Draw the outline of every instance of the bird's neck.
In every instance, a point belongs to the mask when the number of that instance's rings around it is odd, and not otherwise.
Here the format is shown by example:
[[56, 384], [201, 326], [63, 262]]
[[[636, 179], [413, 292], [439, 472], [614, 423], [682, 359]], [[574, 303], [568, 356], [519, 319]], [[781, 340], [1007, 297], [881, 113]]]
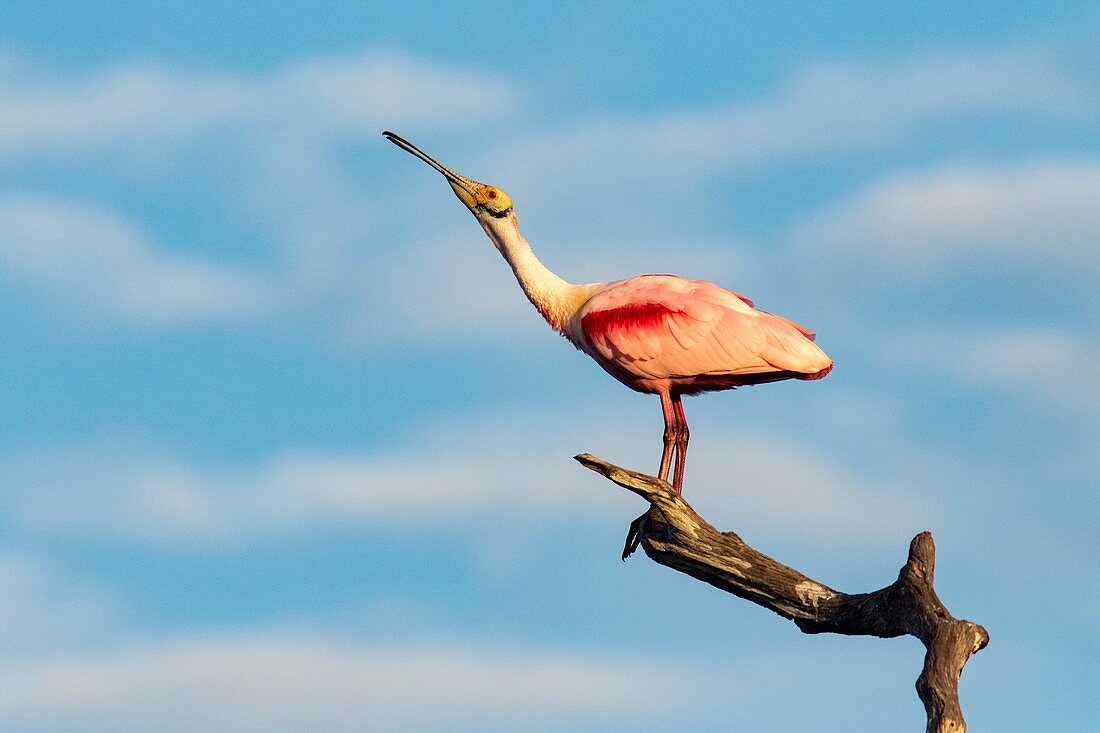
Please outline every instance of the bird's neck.
[[568, 322], [589, 296], [586, 286], [575, 285], [567, 282], [548, 269], [534, 254], [529, 243], [519, 232], [517, 220], [513, 212], [504, 217], [482, 223], [486, 232], [511, 267], [523, 292], [551, 327], [559, 333], [565, 333]]

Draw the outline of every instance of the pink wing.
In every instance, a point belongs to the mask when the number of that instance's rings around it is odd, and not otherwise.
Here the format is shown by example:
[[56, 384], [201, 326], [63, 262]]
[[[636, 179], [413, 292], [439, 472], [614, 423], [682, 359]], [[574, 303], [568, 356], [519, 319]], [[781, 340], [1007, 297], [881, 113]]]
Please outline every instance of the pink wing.
[[831, 366], [831, 361], [812, 341], [814, 333], [788, 320], [756, 309], [749, 299], [708, 282], [663, 275], [643, 276], [609, 284], [581, 307], [572, 325], [583, 338], [577, 340], [580, 346], [620, 380], [671, 380], [710, 376], [731, 376], [729, 387], [739, 381], [733, 377], [744, 375], [740, 383], [752, 382], [749, 376], [791, 371], [790, 376], [815, 374]]

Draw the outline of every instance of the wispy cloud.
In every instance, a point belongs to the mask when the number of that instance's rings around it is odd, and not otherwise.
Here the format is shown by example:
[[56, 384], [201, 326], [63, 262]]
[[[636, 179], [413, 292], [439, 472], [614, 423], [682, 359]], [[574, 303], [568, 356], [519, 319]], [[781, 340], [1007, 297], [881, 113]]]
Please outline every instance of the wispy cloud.
[[[217, 214], [247, 236], [270, 242], [272, 269], [261, 277], [178, 257], [148, 242], [160, 234], [150, 222], [113, 227], [125, 250], [141, 239], [143, 278], [105, 278], [108, 284], [76, 282], [52, 294], [94, 292], [99, 302], [118, 301], [126, 312], [147, 310], [149, 322], [172, 323], [248, 311], [267, 298], [266, 319], [320, 324], [306, 331], [351, 348], [368, 348], [394, 333], [435, 339], [492, 333], [504, 327], [521, 333], [525, 307], [503, 267], [488, 254], [454, 249], [480, 239], [476, 226], [443, 236], [437, 209], [457, 206], [440, 183], [439, 208], [410, 200], [394, 189], [382, 164], [367, 177], [348, 168], [334, 151], [348, 141], [374, 140], [385, 125], [411, 132], [461, 129], [507, 118], [523, 95], [509, 78], [473, 67], [445, 66], [405, 56], [377, 52], [348, 57], [303, 59], [266, 73], [199, 73], [145, 62], [121, 65], [69, 81], [25, 72], [0, 79], [0, 155], [65, 162], [70, 155], [97, 155], [108, 170], [138, 165], [150, 154], [220, 195]], [[901, 145], [930, 121], [1003, 115], [1075, 120], [1096, 105], [1095, 95], [1070, 72], [1031, 53], [991, 53], [952, 57], [921, 57], [881, 64], [831, 63], [810, 65], [759, 97], [646, 116], [603, 115], [561, 127], [521, 121], [500, 128], [485, 156], [494, 176], [520, 178], [521, 213], [531, 212], [536, 233], [560, 243], [565, 274], [579, 280], [611, 279], [671, 267], [667, 252], [688, 236], [670, 220], [667, 232], [651, 232], [638, 214], [653, 205], [652, 180], [661, 180], [661, 205], [688, 211], [707, 199], [698, 195], [709, 176], [720, 172], [744, 175], [774, 165]], [[719, 237], [697, 271], [678, 255], [675, 264], [687, 274], [721, 277], [725, 260], [744, 261], [743, 251]], [[35, 269], [24, 252], [6, 265], [25, 274]], [[418, 279], [427, 273], [439, 294], [426, 299]], [[598, 186], [604, 206], [580, 206]], [[106, 237], [109, 228], [101, 221], [82, 223]], [[167, 143], [194, 139], [200, 151]], [[575, 244], [578, 227], [586, 241]], [[563, 209], [571, 226], [561, 225]]]
[[[148, 634], [123, 627], [116, 618], [77, 602], [70, 584], [30, 556], [8, 553], [0, 556], [0, 647], [0, 728], [32, 732], [64, 730], [176, 731], [360, 729], [363, 725], [389, 731], [563, 731], [623, 729], [666, 730], [690, 719], [696, 726], [720, 728], [732, 719], [751, 727], [774, 713], [774, 706], [797, 691], [801, 703], [784, 708], [788, 721], [812, 721], [840, 685], [872, 685], [881, 703], [851, 713], [876, 719], [897, 709], [893, 699], [904, 700], [917, 654], [881, 644], [852, 653], [848, 640], [820, 640], [811, 647], [790, 628], [763, 647], [753, 642], [736, 654], [686, 654], [612, 647], [580, 649], [433, 634], [433, 641], [407, 641], [365, 637], [339, 629], [284, 626]], [[833, 672], [835, 684], [820, 684], [825, 671]]]
[[[392, 196], [371, 169], [350, 171], [333, 152], [337, 145], [368, 140], [383, 149], [379, 129], [390, 126], [413, 131], [461, 128], [507, 115], [520, 98], [516, 88], [498, 74], [378, 52], [339, 58], [307, 58], [262, 75], [196, 72], [145, 62], [121, 65], [70, 80], [42, 73], [17, 57], [11, 62], [26, 72], [0, 77], [0, 157], [63, 170], [80, 169], [93, 159], [98, 177], [145, 186], [171, 175], [185, 179], [196, 190], [213, 191], [213, 201], [198, 204], [202, 214], [229, 227], [228, 235], [266, 242], [263, 272], [238, 270], [173, 253], [193, 248], [189, 242], [158, 243], [164, 223], [134, 221], [115, 213], [101, 191], [89, 192], [80, 201], [56, 200], [4, 180], [0, 267], [20, 280], [46, 286], [47, 303], [96, 307], [96, 316], [165, 326], [197, 320], [230, 319], [262, 310], [268, 322], [322, 321], [322, 337], [345, 343], [375, 340], [401, 318], [408, 297], [382, 303], [377, 293], [393, 293], [378, 282], [388, 259], [375, 243], [397, 239], [379, 213]], [[420, 248], [396, 242], [385, 249], [386, 254], [417, 253]], [[391, 279], [406, 280], [415, 263], [403, 261]]]
[[1100, 163], [1092, 161], [1040, 161], [1021, 165], [999, 166], [953, 165], [920, 174], [896, 174], [803, 223], [795, 238], [807, 254], [860, 262], [859, 268], [892, 268], [924, 281], [961, 266], [1012, 265], [1071, 273], [1100, 273], [1100, 249], [1096, 245], [1096, 232], [1100, 230]]
[[[600, 723], [620, 729], [662, 718], [670, 721], [715, 690], [715, 683], [700, 671], [658, 659], [597, 654], [460, 646], [367, 646], [311, 634], [282, 632], [190, 637], [129, 646], [95, 654], [48, 657], [16, 668], [0, 665], [0, 719], [5, 727], [23, 730], [67, 729], [129, 731], [236, 731], [368, 729], [392, 731], [507, 730], [570, 730]], [[655, 680], [660, 680], [662, 695], [651, 694]]]
[[704, 516], [713, 522], [735, 524], [731, 527], [750, 536], [772, 539], [813, 538], [845, 549], [905, 543], [917, 532], [943, 519], [905, 480], [875, 486], [825, 455], [774, 437], [743, 435], [729, 438], [729, 452], [692, 455], [692, 476], [702, 476], [706, 486], [719, 487], [694, 502]]
[[100, 631], [102, 626], [111, 624], [111, 605], [103, 596], [57, 573], [39, 557], [24, 552], [0, 551], [0, 645], [7, 660], [33, 653], [65, 648]]
[[939, 328], [910, 331], [886, 342], [883, 355], [913, 368], [933, 370], [979, 389], [997, 391], [1041, 414], [1053, 414], [1071, 418], [1094, 427], [1100, 419], [1100, 392], [1096, 389], [1091, 365], [1100, 363], [1100, 342], [1093, 333], [1056, 325], [1023, 324], [1011, 326], [962, 327], [956, 324], [945, 324]]
[[262, 280], [249, 274], [190, 256], [172, 253], [131, 222], [99, 207], [29, 196], [0, 197], [0, 276], [24, 286], [38, 287], [79, 314], [88, 307], [132, 323], [155, 325], [250, 316], [261, 307], [268, 295]]
[[[677, 217], [652, 216], [653, 206], [689, 214], [711, 200], [700, 193], [713, 175], [752, 176], [777, 167], [926, 144], [913, 139], [940, 124], [966, 119], [1027, 119], [1032, 124], [1075, 124], [1096, 113], [1100, 97], [1070, 71], [1032, 53], [988, 52], [954, 56], [924, 56], [874, 66], [851, 63], [820, 63], [804, 68], [760, 97], [705, 108], [627, 117], [605, 114], [559, 128], [520, 128], [489, 150], [476, 168], [493, 172], [494, 182], [517, 181], [517, 210], [563, 252], [565, 266], [578, 259], [584, 263], [579, 279], [614, 279], [650, 269], [663, 272], [672, 267], [720, 279], [728, 270], [721, 259], [745, 260], [737, 241], [717, 242], [707, 265], [694, 271], [681, 252], [668, 256], [684, 238]], [[402, 298], [388, 301], [423, 325], [445, 320], [444, 333], [480, 331], [509, 324], [501, 316], [519, 300], [504, 292], [513, 284], [491, 276], [475, 254], [452, 247], [417, 246], [410, 259], [417, 259], [416, 272], [429, 272], [455, 303], [455, 313], [424, 313], [425, 300], [411, 297], [417, 291], [400, 290]], [[1090, 192], [1075, 190], [1075, 184], [1091, 182], [1091, 168], [1071, 162], [1021, 174], [1041, 178], [1032, 185], [1047, 197], [1032, 214], [1066, 221], [1084, 205], [1095, 211]], [[937, 234], [908, 224], [941, 220], [934, 200], [914, 209], [907, 200], [894, 206], [910, 217], [898, 223], [911, 238]], [[1022, 180], [1016, 190], [974, 192], [990, 206], [1012, 206], [1035, 192]], [[807, 225], [807, 236], [823, 247], [848, 233], [824, 217]], [[999, 171], [979, 172], [979, 181], [1005, 185]], [[1078, 243], [1088, 225], [1064, 223]], [[400, 257], [401, 271], [389, 280], [403, 283], [410, 264]], [[479, 233], [470, 225], [470, 236], [452, 235], [452, 241], [475, 241]], [[637, 225], [640, 220], [669, 228], [659, 233]], [[640, 257], [653, 241], [662, 257]], [[903, 198], [922, 198], [927, 191], [903, 191]], [[973, 214], [975, 209], [959, 202], [955, 209]], [[474, 281], [485, 285], [463, 297]], [[443, 268], [455, 272], [455, 278], [440, 275]], [[615, 263], [601, 267], [600, 256]], [[685, 251], [700, 251], [695, 242]], [[441, 191], [440, 205], [449, 205]]]
[[87, 153], [104, 145], [142, 141], [163, 142], [211, 130], [221, 133], [244, 124], [253, 129], [292, 128], [298, 136], [375, 135], [383, 124], [406, 124], [422, 127], [444, 120], [449, 127], [499, 115], [514, 106], [518, 96], [510, 85], [484, 73], [426, 62], [393, 54], [375, 53], [344, 58], [309, 59], [287, 65], [266, 75], [196, 73], [147, 62], [122, 65], [77, 79], [51, 79], [40, 73], [0, 76], [0, 155], [19, 156]]
[[9, 77], [0, 84], [0, 104], [6, 111], [0, 119], [0, 154], [7, 156], [85, 152], [88, 147], [138, 138], [161, 140], [190, 133], [207, 126], [245, 117], [256, 109], [255, 90], [237, 80], [175, 73], [155, 66], [137, 65], [115, 68], [84, 80], [63, 82], [49, 82], [33, 77]]
[[[846, 154], [908, 144], [913, 135], [932, 122], [970, 117], [985, 119], [999, 116], [1079, 120], [1100, 101], [1092, 89], [1048, 60], [1029, 53], [990, 52], [951, 56], [927, 56], [880, 64], [820, 63], [805, 68], [770, 93], [756, 100], [648, 117], [601, 118], [557, 132], [520, 137], [498, 164], [533, 172], [549, 184], [558, 179], [571, 188], [576, 175], [608, 177], [645, 184], [653, 180], [689, 180], [721, 170], [744, 173], [770, 163], [804, 163], [809, 159], [833, 159]], [[663, 189], [662, 196], [676, 193]]]
[[443, 127], [449, 129], [499, 117], [512, 111], [520, 101], [520, 92], [501, 74], [453, 65], [444, 65], [392, 54], [373, 53], [359, 58], [310, 60], [291, 65], [271, 82], [271, 96], [282, 96], [285, 108], [313, 110], [308, 114], [331, 126], [332, 131], [355, 135], [376, 134], [383, 125], [396, 126], [409, 125], [419, 129]]
[[[38, 531], [92, 533], [129, 541], [175, 544], [237, 543], [251, 537], [343, 525], [413, 526], [464, 519], [471, 524], [501, 516], [614, 516], [637, 509], [633, 497], [603, 485], [569, 459], [595, 437], [552, 416], [479, 416], [474, 433], [465, 425], [437, 426], [408, 446], [382, 454], [284, 450], [257, 464], [211, 467], [162, 458], [95, 453], [80, 460], [81, 450], [65, 451], [66, 461], [53, 460], [54, 450], [11, 464], [10, 512]], [[843, 547], [894, 543], [932, 516], [928, 506], [909, 497], [904, 486], [871, 487], [866, 478], [809, 449], [780, 438], [728, 434], [707, 437], [734, 448], [720, 459], [700, 452], [692, 460], [689, 477], [702, 512], [716, 521], [752, 527], [772, 536], [844, 539]], [[603, 421], [597, 448], [610, 459], [645, 470], [658, 458], [631, 424]]]

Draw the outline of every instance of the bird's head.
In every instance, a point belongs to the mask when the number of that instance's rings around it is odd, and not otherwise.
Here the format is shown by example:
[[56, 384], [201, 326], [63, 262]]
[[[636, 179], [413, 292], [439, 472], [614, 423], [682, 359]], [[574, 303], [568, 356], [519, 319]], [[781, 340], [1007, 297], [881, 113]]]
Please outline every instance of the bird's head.
[[389, 131], [383, 131], [382, 135], [399, 147], [424, 161], [442, 174], [447, 180], [458, 197], [483, 224], [490, 223], [492, 219], [500, 219], [509, 215], [513, 209], [511, 198], [497, 187], [475, 181], [460, 175], [443, 165], [408, 141]]

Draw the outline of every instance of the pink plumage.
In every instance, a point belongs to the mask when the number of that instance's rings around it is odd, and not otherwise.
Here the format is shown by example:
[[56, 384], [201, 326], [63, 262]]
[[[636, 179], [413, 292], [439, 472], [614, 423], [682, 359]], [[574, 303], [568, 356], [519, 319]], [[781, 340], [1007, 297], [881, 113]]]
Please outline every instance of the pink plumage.
[[566, 325], [566, 335], [610, 374], [637, 391], [649, 393], [691, 394], [786, 379], [814, 379], [826, 375], [833, 362], [813, 343], [814, 333], [784, 318], [754, 308], [750, 299], [706, 281], [689, 280], [669, 275], [647, 275], [611, 283], [598, 290]]
[[706, 281], [684, 279], [670, 275], [646, 275], [611, 283], [571, 284], [556, 276], [535, 257], [526, 239], [521, 235], [510, 198], [498, 188], [462, 177], [391, 131], [382, 135], [442, 173], [460, 200], [466, 205], [511, 267], [526, 296], [554, 330], [559, 331], [619, 381], [637, 391], [659, 395], [666, 428], [659, 477], [666, 481], [674, 455], [673, 487], [681, 490], [689, 434], [681, 396], [787, 379], [813, 380], [824, 377], [834, 364], [813, 342], [814, 334], [799, 324], [755, 308], [752, 300]]
[[674, 456], [673, 486], [681, 489], [689, 434], [681, 400], [681, 396], [789, 379], [814, 380], [826, 376], [834, 362], [814, 343], [815, 333], [789, 320], [755, 308], [751, 299], [706, 281], [686, 279], [670, 275], [645, 275], [600, 286], [565, 325], [565, 335], [617, 380], [637, 391], [659, 395], [665, 422], [664, 447], [658, 476], [666, 479]]

